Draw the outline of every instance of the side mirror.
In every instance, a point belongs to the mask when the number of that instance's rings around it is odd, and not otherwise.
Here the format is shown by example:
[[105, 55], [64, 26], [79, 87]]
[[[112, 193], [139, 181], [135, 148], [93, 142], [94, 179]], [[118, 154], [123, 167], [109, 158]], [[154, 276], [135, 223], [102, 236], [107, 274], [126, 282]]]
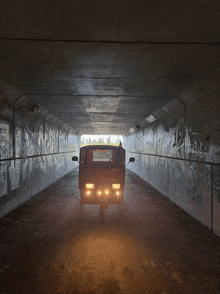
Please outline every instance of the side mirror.
[[78, 161], [78, 157], [77, 156], [73, 156], [72, 159], [72, 161]]
[[125, 165], [127, 166], [130, 162], [134, 162], [135, 160], [135, 158], [134, 157], [130, 157], [129, 160], [129, 162]]
[[135, 158], [134, 157], [130, 157], [129, 160], [129, 162], [134, 162], [135, 160]]

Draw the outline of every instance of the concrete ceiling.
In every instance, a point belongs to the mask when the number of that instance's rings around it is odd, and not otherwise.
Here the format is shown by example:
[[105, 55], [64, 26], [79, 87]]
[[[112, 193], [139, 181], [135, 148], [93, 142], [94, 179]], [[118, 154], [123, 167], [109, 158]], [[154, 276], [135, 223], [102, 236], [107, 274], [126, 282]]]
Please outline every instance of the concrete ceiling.
[[1, 1], [2, 16], [0, 26], [1, 48], [1, 81], [5, 82], [17, 89], [33, 104], [38, 104], [69, 125], [80, 134], [115, 134], [128, 135], [130, 128], [136, 125], [147, 116], [158, 109], [181, 93], [185, 89], [199, 82], [219, 81], [220, 58], [219, 60], [220, 22], [219, 14], [220, 8], [219, 1], [185, 1], [127, 1], [68, 1], [64, 2], [56, 1], [19, 1]]

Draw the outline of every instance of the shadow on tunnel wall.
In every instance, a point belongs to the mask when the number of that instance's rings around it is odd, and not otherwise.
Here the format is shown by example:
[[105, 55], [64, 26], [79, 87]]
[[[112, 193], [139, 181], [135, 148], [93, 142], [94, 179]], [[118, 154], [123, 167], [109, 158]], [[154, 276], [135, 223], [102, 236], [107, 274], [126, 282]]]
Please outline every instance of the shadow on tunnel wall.
[[3, 106], [0, 110], [0, 217], [2, 217], [29, 199], [78, 166], [78, 163], [74, 163], [71, 159], [74, 155], [78, 156], [80, 145], [80, 137], [73, 134], [70, 129], [63, 124], [59, 122], [41, 108], [41, 113], [33, 113], [31, 104], [25, 99], [21, 98], [13, 107], [6, 103]]
[[212, 93], [203, 91], [203, 95], [190, 99], [186, 96], [181, 99], [176, 99], [164, 106], [161, 110], [154, 114], [157, 120], [151, 124], [143, 126], [139, 131], [124, 138], [124, 147], [127, 153], [127, 157], [133, 156], [137, 159], [134, 164], [127, 167], [134, 172], [192, 216], [215, 233], [220, 236], [220, 133], [219, 92]]

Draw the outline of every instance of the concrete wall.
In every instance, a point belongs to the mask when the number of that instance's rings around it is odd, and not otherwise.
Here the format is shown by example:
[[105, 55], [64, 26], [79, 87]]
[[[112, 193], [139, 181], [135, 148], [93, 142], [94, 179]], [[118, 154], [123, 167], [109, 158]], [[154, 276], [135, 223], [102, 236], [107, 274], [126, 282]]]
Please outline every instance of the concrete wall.
[[136, 161], [128, 165], [128, 168], [137, 174], [192, 216], [206, 226], [215, 233], [220, 236], [220, 113], [219, 108], [220, 102], [219, 95], [219, 91], [212, 87], [206, 88], [200, 86], [200, 90], [188, 91], [182, 94], [181, 100], [177, 98], [158, 111], [153, 114], [159, 119], [151, 124], [141, 123], [138, 131], [124, 138], [124, 147], [127, 152], [127, 158], [131, 156], [135, 157]]
[[71, 161], [72, 156], [77, 155], [80, 147], [80, 137], [73, 134], [70, 129], [48, 113], [40, 106], [40, 113], [33, 113], [33, 104], [23, 96], [11, 105], [5, 102], [0, 109], [0, 217], [2, 217], [31, 197], [39, 192], [72, 170], [78, 167], [78, 163]]

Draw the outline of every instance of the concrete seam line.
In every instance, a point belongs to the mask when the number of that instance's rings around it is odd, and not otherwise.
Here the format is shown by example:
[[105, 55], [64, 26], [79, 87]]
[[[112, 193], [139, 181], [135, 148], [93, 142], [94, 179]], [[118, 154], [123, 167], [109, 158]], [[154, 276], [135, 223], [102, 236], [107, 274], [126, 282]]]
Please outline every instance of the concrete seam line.
[[185, 152], [185, 148], [186, 134], [186, 104], [178, 97], [180, 96], [176, 96], [179, 101], [180, 101], [183, 106], [183, 110], [184, 114], [183, 113], [184, 118], [183, 116], [184, 122], [183, 121], [184, 126], [184, 160], [185, 158], [185, 154], [186, 156]]
[[13, 127], [13, 156], [15, 159], [16, 151], [16, 145], [15, 147], [16, 141], [16, 133], [15, 135], [16, 130], [15, 115], [15, 106], [16, 102], [25, 94], [22, 93], [21, 95], [14, 100], [13, 105], [13, 125], [12, 123]]
[[213, 166], [211, 163], [211, 200], [210, 198], [211, 202], [210, 200], [211, 204], [210, 202], [211, 210], [211, 229], [213, 233]]

